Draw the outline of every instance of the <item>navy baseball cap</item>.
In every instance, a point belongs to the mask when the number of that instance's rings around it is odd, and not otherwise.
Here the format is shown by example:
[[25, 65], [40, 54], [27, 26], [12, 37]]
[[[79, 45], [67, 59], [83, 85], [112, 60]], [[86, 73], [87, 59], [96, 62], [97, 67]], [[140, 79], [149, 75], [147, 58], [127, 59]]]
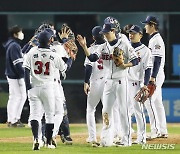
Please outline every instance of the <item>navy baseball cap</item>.
[[95, 37], [100, 35], [99, 32], [102, 31], [102, 27], [100, 26], [95, 26], [92, 30], [92, 35], [95, 36]]
[[137, 25], [134, 25], [126, 32], [131, 33], [129, 32], [139, 33], [143, 34], [142, 28]]
[[106, 33], [112, 30], [112, 29], [116, 29], [114, 28], [112, 23], [107, 23], [103, 25], [103, 29], [100, 31], [100, 34]]
[[52, 34], [50, 34], [47, 30], [43, 30], [45, 31], [40, 32], [38, 36], [39, 43], [41, 44], [42, 43], [47, 44], [48, 43], [52, 36]]
[[157, 25], [159, 25], [159, 22], [157, 18], [153, 16], [147, 16], [146, 20], [140, 23], [144, 24], [148, 24], [151, 23]]
[[48, 29], [44, 29], [52, 35], [52, 37], [56, 37], [56, 35], [55, 35], [53, 30], [49, 28], [46, 28]]

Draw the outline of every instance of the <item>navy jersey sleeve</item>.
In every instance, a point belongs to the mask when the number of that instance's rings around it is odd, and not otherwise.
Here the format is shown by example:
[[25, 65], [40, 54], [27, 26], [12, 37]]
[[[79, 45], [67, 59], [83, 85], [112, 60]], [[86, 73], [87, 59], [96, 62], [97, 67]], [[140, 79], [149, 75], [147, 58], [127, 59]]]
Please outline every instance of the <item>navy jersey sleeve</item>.
[[155, 56], [154, 64], [153, 68], [152, 77], [156, 78], [157, 75], [160, 67], [161, 61], [161, 57], [159, 57]]
[[20, 46], [19, 46], [15, 44], [14, 44], [11, 49], [10, 56], [11, 59], [14, 66], [15, 71], [16, 71], [20, 78], [21, 76], [21, 78], [24, 77], [24, 70], [22, 66], [23, 62], [23, 60]]
[[85, 68], [85, 78], [84, 82], [87, 83], [89, 83], [89, 80], [92, 73], [92, 66], [90, 65], [86, 65]]
[[28, 43], [22, 48], [22, 53], [25, 54], [29, 52], [29, 51], [33, 46]]
[[28, 90], [32, 88], [30, 82], [30, 70], [27, 68], [25, 68], [25, 80], [26, 90]]
[[88, 59], [92, 62], [96, 62], [99, 58], [97, 54], [90, 54], [88, 57]]

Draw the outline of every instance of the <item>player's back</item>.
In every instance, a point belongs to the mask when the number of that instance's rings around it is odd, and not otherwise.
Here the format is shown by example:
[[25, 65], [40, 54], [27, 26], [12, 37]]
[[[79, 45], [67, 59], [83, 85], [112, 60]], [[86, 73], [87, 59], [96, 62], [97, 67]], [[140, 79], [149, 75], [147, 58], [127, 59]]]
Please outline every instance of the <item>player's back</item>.
[[57, 68], [61, 71], [65, 71], [66, 69], [66, 67], [62, 60], [56, 53], [52, 52], [52, 50], [43, 48], [33, 47], [27, 55], [25, 65], [28, 65], [29, 62], [29, 64], [31, 75], [31, 79], [32, 85], [41, 85], [46, 83], [50, 83], [54, 81], [54, 73], [56, 68]]

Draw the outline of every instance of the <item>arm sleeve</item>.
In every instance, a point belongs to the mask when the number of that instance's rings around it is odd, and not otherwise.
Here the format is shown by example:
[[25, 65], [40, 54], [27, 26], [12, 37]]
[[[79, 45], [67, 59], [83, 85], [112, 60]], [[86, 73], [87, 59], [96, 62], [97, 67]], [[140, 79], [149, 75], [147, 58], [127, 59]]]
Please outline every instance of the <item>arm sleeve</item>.
[[22, 53], [25, 54], [29, 52], [29, 51], [33, 46], [28, 43], [22, 48]]
[[65, 72], [66, 71], [68, 66], [67, 65], [60, 56], [56, 54], [55, 63], [55, 67], [59, 69], [61, 73], [62, 72]]
[[99, 58], [97, 54], [90, 54], [88, 57], [88, 59], [92, 62], [96, 62]]
[[147, 85], [149, 81], [151, 73], [151, 68], [149, 68], [145, 70], [144, 83], [144, 85]]
[[65, 71], [69, 71], [70, 67], [71, 68], [73, 60], [72, 61], [71, 56], [66, 62], [67, 66], [67, 70]]
[[130, 61], [133, 65], [133, 66], [138, 65], [139, 61], [138, 62], [138, 58], [136, 58]]
[[25, 68], [25, 80], [26, 90], [28, 90], [32, 88], [30, 82], [30, 70], [27, 68]]
[[155, 56], [154, 61], [153, 69], [152, 73], [152, 77], [155, 78], [156, 78], [156, 77], [158, 73], [161, 62], [161, 57], [159, 57]]
[[89, 83], [89, 80], [92, 73], [92, 66], [88, 65], [86, 65], [85, 68], [85, 78], [84, 82], [87, 83]]
[[24, 70], [22, 66], [23, 62], [22, 53], [21, 52], [21, 48], [16, 45], [13, 45], [12, 48], [11, 53], [11, 57], [14, 67], [15, 70], [20, 78], [24, 77]]

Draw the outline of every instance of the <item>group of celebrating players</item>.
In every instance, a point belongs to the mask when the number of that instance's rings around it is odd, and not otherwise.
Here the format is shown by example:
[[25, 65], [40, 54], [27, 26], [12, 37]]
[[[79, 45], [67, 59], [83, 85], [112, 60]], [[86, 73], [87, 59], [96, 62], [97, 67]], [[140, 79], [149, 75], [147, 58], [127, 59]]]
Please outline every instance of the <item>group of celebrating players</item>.
[[[93, 144], [91, 145], [95, 147], [118, 146], [130, 146], [133, 144], [146, 144], [146, 140], [152, 140], [158, 138], [167, 138], [168, 136], [165, 112], [162, 100], [162, 85], [164, 81], [165, 46], [162, 38], [158, 30], [159, 22], [157, 18], [153, 16], [147, 16], [146, 20], [140, 23], [145, 24], [145, 30], [150, 36], [148, 47], [140, 42], [143, 35], [143, 30], [137, 25], [129, 25], [125, 26], [126, 32], [128, 35], [128, 39], [123, 33], [122, 35], [118, 20], [112, 17], [107, 17], [104, 21], [103, 27], [97, 26], [92, 29], [92, 34], [95, 41], [88, 49], [86, 42], [86, 38], [79, 35], [77, 37], [78, 42], [82, 47], [86, 56], [85, 64], [85, 77], [84, 90], [87, 95], [87, 112], [86, 116], [89, 136], [86, 141]], [[96, 132], [95, 117], [94, 115], [96, 107], [100, 100], [101, 99], [103, 107], [102, 111], [103, 125], [100, 137], [100, 142], [97, 142]], [[134, 142], [132, 140], [131, 117], [133, 113], [135, 115], [137, 126], [137, 138]], [[146, 133], [146, 121], [144, 113], [144, 105], [149, 116], [151, 132], [148, 137]], [[153, 92], [150, 88], [149, 90], [150, 85], [156, 85]]]
[[[150, 36], [148, 47], [141, 43], [141, 39], [143, 36], [143, 31], [138, 25], [130, 25], [126, 31], [129, 37], [121, 33], [119, 21], [113, 17], [107, 17], [104, 21], [104, 26], [95, 26], [92, 30], [92, 35], [95, 42], [88, 48], [86, 44], [86, 38], [80, 35], [75, 38], [74, 33], [67, 25], [63, 25], [61, 30], [58, 34], [62, 42], [56, 41], [56, 31], [53, 24], [42, 24], [35, 33], [31, 40], [22, 48], [23, 56], [23, 60], [13, 64], [15, 65], [23, 62], [25, 83], [30, 107], [30, 114], [29, 119], [33, 136], [33, 150], [38, 150], [42, 147], [44, 142], [47, 148], [53, 149], [57, 147], [56, 137], [59, 133], [63, 141], [72, 145], [72, 140], [70, 136], [69, 125], [63, 88], [61, 84], [61, 80], [66, 78], [66, 74], [76, 57], [78, 50], [75, 41], [77, 40], [84, 51], [86, 58], [84, 63], [85, 69], [84, 91], [87, 95], [87, 104], [86, 117], [88, 129], [88, 137], [86, 141], [94, 147], [119, 146], [130, 146], [133, 144], [145, 144], [147, 139], [154, 139], [159, 137], [164, 138], [168, 138], [165, 113], [162, 101], [162, 93], [161, 89], [164, 79], [165, 45], [158, 31], [159, 22], [157, 18], [149, 15], [143, 23], [146, 31]], [[95, 118], [95, 109], [101, 99], [103, 107], [102, 112], [103, 125], [100, 138], [100, 142], [97, 141], [96, 125]], [[149, 91], [148, 86], [149, 82], [157, 85], [153, 95], [148, 97], [143, 101], [134, 98], [139, 90], [143, 90], [142, 95], [148, 95]], [[132, 142], [132, 137], [131, 118], [134, 113], [137, 124], [137, 139]], [[150, 136], [146, 136], [146, 121], [144, 113], [144, 106], [146, 107], [150, 120], [151, 132]], [[45, 116], [45, 129], [42, 131], [44, 127], [42, 121]], [[119, 59], [114, 58], [116, 55]]]

